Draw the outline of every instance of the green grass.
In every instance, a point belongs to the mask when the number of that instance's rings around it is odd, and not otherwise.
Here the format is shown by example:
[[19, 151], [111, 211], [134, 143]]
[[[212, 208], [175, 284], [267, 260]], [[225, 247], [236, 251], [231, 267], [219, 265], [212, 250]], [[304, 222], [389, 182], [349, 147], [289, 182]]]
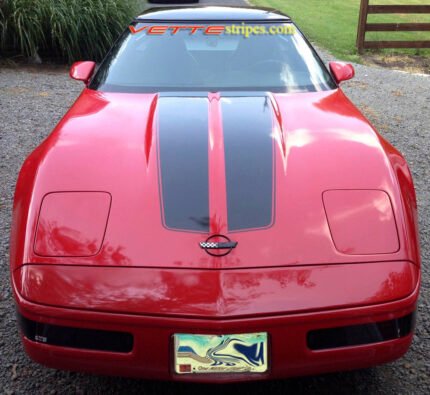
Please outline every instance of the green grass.
[[126, 27], [137, 11], [137, 0], [0, 0], [0, 49], [2, 53], [29, 57], [38, 55], [70, 62], [83, 59], [100, 60], [118, 36]]
[[[353, 61], [361, 61], [355, 46], [358, 20], [360, 0], [251, 0], [254, 5], [272, 7], [280, 10], [291, 16], [311, 41], [328, 50], [335, 56], [341, 59]], [[371, 32], [366, 34], [366, 40], [430, 40], [430, 32]], [[430, 22], [430, 14], [414, 15], [375, 14], [369, 15], [368, 22]], [[399, 49], [389, 50], [385, 49], [379, 52], [385, 54], [401, 54], [430, 56], [430, 49]], [[430, 0], [371, 0], [370, 4], [430, 4]]]

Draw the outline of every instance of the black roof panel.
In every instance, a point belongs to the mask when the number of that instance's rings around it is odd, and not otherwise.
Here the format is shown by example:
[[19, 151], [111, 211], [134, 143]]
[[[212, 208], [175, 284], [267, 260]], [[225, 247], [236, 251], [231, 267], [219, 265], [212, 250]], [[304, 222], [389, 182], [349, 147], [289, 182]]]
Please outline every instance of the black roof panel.
[[278, 20], [290, 21], [288, 16], [274, 9], [266, 8], [242, 7], [218, 6], [180, 6], [174, 7], [151, 8], [145, 11], [135, 19], [143, 21], [145, 20], [176, 21], [191, 21], [195, 20], [214, 21], [259, 21], [266, 22]]

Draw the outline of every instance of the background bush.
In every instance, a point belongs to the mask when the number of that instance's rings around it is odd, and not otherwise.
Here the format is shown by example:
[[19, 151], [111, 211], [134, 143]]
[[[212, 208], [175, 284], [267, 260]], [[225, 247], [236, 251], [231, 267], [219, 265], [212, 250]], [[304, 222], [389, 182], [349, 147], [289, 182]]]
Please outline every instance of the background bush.
[[11, 54], [20, 54], [27, 57], [45, 57], [61, 59], [70, 63], [76, 60], [100, 60], [118, 36], [126, 27], [138, 10], [136, 0], [0, 0], [0, 48], [2, 53]]

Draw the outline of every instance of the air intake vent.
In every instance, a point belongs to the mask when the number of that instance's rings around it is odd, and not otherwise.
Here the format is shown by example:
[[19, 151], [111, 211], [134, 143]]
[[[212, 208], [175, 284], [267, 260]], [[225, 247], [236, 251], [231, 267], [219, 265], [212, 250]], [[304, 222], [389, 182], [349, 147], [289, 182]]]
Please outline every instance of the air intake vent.
[[392, 320], [374, 323], [333, 328], [316, 330], [309, 332], [307, 336], [307, 343], [310, 350], [319, 350], [353, 346], [362, 345], [391, 340], [400, 338], [409, 335], [413, 330], [415, 322], [415, 313], [413, 313], [401, 318]]
[[82, 349], [127, 353], [131, 351], [133, 347], [133, 336], [129, 333], [79, 328], [53, 325], [32, 321], [18, 314], [18, 320], [22, 331], [25, 337], [32, 341], [50, 345]]

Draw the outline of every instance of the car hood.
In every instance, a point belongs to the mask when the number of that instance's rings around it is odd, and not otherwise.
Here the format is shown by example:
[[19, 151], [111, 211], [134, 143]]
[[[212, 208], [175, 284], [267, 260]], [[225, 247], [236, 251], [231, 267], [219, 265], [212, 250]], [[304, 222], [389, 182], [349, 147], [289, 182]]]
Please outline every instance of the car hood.
[[[354, 190], [384, 191], [388, 196], [399, 233], [403, 227], [401, 203], [396, 178], [386, 152], [387, 145], [340, 90], [291, 94], [242, 93], [176, 94], [138, 94], [104, 93], [86, 89], [47, 140], [30, 157], [23, 170], [37, 162], [30, 205], [24, 262], [65, 263], [100, 265], [220, 269], [355, 262], [362, 261], [404, 259], [401, 232], [395, 248], [385, 253], [347, 253], [334, 243], [323, 199], [325, 191]], [[200, 242], [228, 241], [238, 244], [233, 250], [208, 250], [201, 247]], [[215, 234], [225, 237], [208, 239]], [[212, 256], [227, 252], [226, 256]]]

